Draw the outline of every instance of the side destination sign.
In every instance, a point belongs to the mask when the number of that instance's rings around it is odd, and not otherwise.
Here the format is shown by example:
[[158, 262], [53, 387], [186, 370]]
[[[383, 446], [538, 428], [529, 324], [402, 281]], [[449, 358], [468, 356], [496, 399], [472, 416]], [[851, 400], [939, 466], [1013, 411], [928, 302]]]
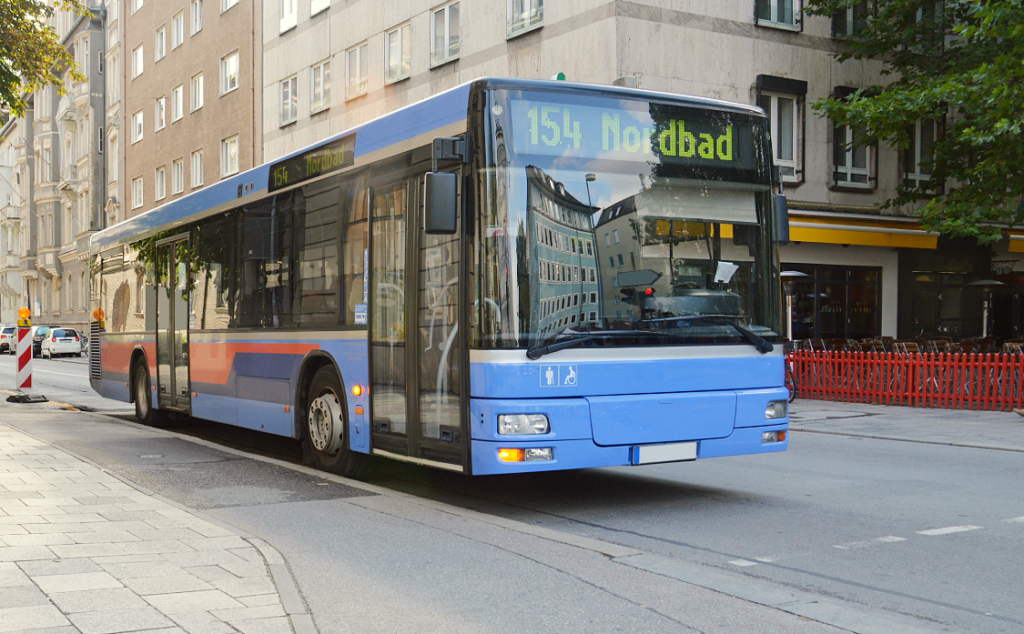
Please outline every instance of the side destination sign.
[[339, 139], [317, 148], [275, 163], [271, 165], [269, 176], [268, 192], [273, 192], [350, 166], [354, 164], [354, 150], [356, 133], [354, 132]]

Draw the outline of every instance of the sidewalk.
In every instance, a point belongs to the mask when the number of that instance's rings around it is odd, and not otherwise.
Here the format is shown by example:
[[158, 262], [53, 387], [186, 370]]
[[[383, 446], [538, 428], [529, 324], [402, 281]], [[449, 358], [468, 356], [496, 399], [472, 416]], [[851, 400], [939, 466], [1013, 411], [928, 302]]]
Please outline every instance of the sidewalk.
[[110, 634], [118, 632], [159, 632], [163, 634], [280, 633], [315, 632], [280, 555], [260, 540], [245, 537], [125, 483], [104, 470], [0, 423], [0, 633], [47, 634]]
[[790, 428], [795, 431], [803, 431], [956, 446], [1024, 452], [1024, 418], [1014, 413], [949, 409], [873, 405], [802, 399], [798, 399], [791, 404]]

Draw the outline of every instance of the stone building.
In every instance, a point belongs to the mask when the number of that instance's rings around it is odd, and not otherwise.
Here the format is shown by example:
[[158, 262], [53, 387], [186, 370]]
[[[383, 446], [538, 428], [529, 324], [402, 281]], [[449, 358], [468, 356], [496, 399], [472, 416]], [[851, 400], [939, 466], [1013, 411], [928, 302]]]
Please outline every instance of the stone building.
[[[29, 107], [24, 116], [12, 119], [2, 128], [7, 150], [3, 153], [11, 167], [12, 200], [1, 220], [8, 251], [1, 252], [4, 276], [12, 263], [12, 239], [23, 288], [15, 304], [31, 308], [34, 324], [70, 326], [87, 330], [89, 294], [87, 267], [89, 236], [104, 226], [103, 209], [106, 193], [104, 153], [105, 137], [105, 37], [103, 25], [106, 12], [101, 7], [93, 14], [81, 16], [58, 10], [50, 20], [61, 42], [71, 52], [82, 78], [76, 80], [66, 68], [62, 74], [64, 95], [53, 85], [28, 95]], [[9, 283], [0, 285], [5, 296], [17, 288]]]

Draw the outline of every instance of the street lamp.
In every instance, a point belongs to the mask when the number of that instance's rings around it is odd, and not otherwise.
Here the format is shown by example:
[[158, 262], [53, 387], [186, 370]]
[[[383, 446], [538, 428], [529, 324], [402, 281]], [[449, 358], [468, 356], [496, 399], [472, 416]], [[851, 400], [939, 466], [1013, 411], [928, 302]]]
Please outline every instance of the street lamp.
[[982, 287], [983, 295], [983, 321], [982, 338], [988, 338], [989, 307], [991, 299], [992, 287], [1004, 285], [1002, 282], [992, 279], [983, 279], [969, 283], [968, 286], [973, 286]]
[[591, 208], [593, 207], [592, 203], [590, 190], [589, 187], [589, 183], [596, 180], [596, 175], [592, 173], [588, 173], [585, 177], [586, 185], [588, 196], [588, 204]]
[[786, 336], [788, 341], [792, 341], [792, 323], [793, 313], [792, 300], [795, 289], [795, 283], [798, 278], [805, 277], [809, 277], [809, 275], [803, 272], [790, 270], [781, 272], [781, 276], [783, 279], [783, 287], [786, 297]]

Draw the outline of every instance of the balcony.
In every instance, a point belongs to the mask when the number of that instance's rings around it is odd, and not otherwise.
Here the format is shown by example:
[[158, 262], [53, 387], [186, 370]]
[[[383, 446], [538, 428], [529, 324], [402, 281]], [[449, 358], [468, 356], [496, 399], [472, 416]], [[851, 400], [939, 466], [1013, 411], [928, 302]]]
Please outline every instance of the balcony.
[[0, 257], [0, 269], [7, 270], [20, 270], [20, 256], [12, 254], [6, 254]]

